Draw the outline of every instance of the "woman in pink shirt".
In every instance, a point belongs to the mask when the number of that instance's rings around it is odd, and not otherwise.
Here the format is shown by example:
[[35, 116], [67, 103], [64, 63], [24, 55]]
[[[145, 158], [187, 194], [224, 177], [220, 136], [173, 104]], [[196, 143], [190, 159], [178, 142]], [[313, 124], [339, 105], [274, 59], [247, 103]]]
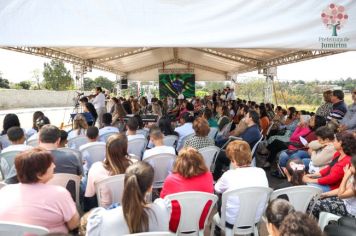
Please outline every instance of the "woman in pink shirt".
[[55, 166], [53, 162], [53, 158], [51, 154], [43, 149], [39, 148], [35, 148], [21, 153], [16, 156], [15, 163], [19, 184], [7, 185], [0, 190], [0, 220], [35, 225], [45, 227], [51, 232], [58, 232], [65, 233], [78, 227], [79, 221], [79, 215], [77, 211], [76, 206], [70, 194], [65, 188], [58, 186], [46, 184], [53, 176]]

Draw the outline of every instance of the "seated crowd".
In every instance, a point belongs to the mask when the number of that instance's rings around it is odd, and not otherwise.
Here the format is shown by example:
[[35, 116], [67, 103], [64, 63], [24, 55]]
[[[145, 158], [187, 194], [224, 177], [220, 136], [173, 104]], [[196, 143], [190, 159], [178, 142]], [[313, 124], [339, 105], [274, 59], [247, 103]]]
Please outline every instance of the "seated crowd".
[[[236, 99], [233, 89], [227, 88], [222, 91], [213, 91], [212, 95], [203, 98], [179, 99], [165, 98], [161, 100], [154, 98], [149, 102], [144, 96], [139, 99], [111, 98], [110, 113], [97, 112], [87, 99], [81, 99], [84, 112], [91, 113], [92, 120], [88, 122], [85, 115], [77, 114], [73, 120], [73, 129], [67, 132], [51, 124], [49, 119], [40, 111], [33, 113], [33, 127], [27, 131], [22, 128], [16, 114], [6, 114], [0, 141], [0, 166], [2, 178], [0, 193], [0, 205], [0, 221], [8, 221], [45, 227], [52, 233], [78, 233], [82, 235], [121, 235], [151, 231], [177, 231], [180, 224], [181, 206], [173, 200], [169, 201], [167, 196], [184, 192], [195, 191], [218, 195], [217, 217], [226, 216], [222, 226], [218, 225], [211, 231], [220, 236], [220, 229], [233, 229], [242, 208], [239, 198], [228, 198], [223, 207], [223, 196], [233, 190], [254, 187], [281, 189], [302, 185], [315, 187], [321, 192], [320, 197], [311, 199], [307, 212], [297, 211], [286, 194], [269, 202], [268, 194], [256, 209], [255, 224], [264, 219], [269, 235], [323, 235], [316, 222], [322, 212], [328, 212], [344, 218], [356, 216], [356, 89], [352, 91], [353, 103], [347, 108], [342, 90], [327, 91], [323, 94], [325, 102], [315, 113], [297, 111], [295, 107], [283, 108], [272, 104]], [[70, 174], [81, 181], [78, 187], [72, 180], [60, 187], [55, 180], [61, 174]], [[115, 191], [121, 196], [117, 199], [109, 186], [99, 187], [100, 183], [122, 176], [122, 181], [116, 180]], [[346, 232], [351, 231], [352, 226], [340, 224], [324, 228], [332, 236], [336, 226]], [[209, 209], [215, 205], [205, 205], [200, 221], [207, 222]], [[157, 117], [156, 122], [143, 122], [144, 115], [153, 115]], [[268, 182], [272, 175], [281, 178], [278, 185]], [[213, 146], [215, 151], [211, 157], [203, 151]], [[95, 127], [95, 120], [100, 118], [100, 127]]]

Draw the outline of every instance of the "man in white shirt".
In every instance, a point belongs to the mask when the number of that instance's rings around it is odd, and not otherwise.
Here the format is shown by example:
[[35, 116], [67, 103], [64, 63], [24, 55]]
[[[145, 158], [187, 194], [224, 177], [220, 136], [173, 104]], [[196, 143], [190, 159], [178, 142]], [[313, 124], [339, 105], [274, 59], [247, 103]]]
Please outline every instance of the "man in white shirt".
[[8, 138], [11, 143], [11, 145], [2, 150], [1, 153], [4, 153], [12, 151], [23, 151], [31, 149], [33, 147], [24, 144], [25, 142], [25, 138], [24, 131], [22, 128], [18, 127], [13, 127], [9, 129], [8, 128], [7, 134]]
[[[112, 122], [112, 115], [109, 113], [104, 113], [102, 116], [102, 122], [104, 127], [99, 130], [99, 136], [109, 133], [117, 132], [118, 134], [119, 130], [117, 127], [111, 126]], [[100, 141], [104, 142], [106, 141], [101, 139]]]
[[194, 133], [194, 131], [192, 127], [192, 123], [194, 120], [194, 119], [193, 115], [188, 112], [187, 112], [183, 114], [180, 119], [181, 126], [180, 126], [174, 129], [179, 135], [179, 137], [177, 145], [177, 151], [178, 151], [184, 146], [183, 139], [187, 136]]
[[105, 96], [102, 92], [102, 88], [100, 87], [96, 87], [96, 96], [92, 101], [92, 103], [94, 106], [98, 115], [98, 118], [96, 124], [98, 128], [102, 127], [102, 116], [106, 111], [105, 100]]
[[127, 122], [126, 126], [127, 130], [126, 134], [127, 136], [128, 141], [138, 138], [144, 138], [146, 137], [142, 134], [137, 134], [136, 132], [138, 128], [138, 122], [136, 118], [135, 117], [131, 117]]
[[144, 153], [142, 160], [146, 158], [157, 154], [166, 153], [176, 155], [175, 149], [173, 147], [169, 146], [165, 146], [163, 142], [163, 135], [160, 129], [161, 128], [155, 127], [151, 129], [150, 134], [150, 141], [154, 144], [154, 148], [146, 150]]
[[[31, 149], [32, 147], [24, 144], [25, 140], [25, 136], [24, 131], [22, 128], [18, 127], [13, 127], [7, 130], [7, 134], [8, 138], [11, 143], [11, 145], [5, 148], [1, 151], [2, 154], [7, 153], [12, 151], [16, 151], [20, 152]], [[2, 158], [1, 161], [1, 168], [4, 174], [4, 179], [9, 179], [15, 176], [16, 176], [16, 171], [13, 165], [12, 169], [7, 162], [7, 161]]]

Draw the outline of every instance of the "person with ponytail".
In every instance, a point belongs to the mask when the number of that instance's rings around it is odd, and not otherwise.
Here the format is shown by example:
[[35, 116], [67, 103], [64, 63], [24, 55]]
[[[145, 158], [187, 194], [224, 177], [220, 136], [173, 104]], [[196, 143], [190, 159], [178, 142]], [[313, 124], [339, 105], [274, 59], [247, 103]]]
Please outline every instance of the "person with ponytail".
[[122, 200], [122, 205], [116, 208], [108, 210], [101, 208], [97, 208], [93, 210], [88, 219], [87, 228], [87, 236], [112, 236], [129, 234], [152, 231], [168, 231], [169, 209], [167, 208], [163, 199], [158, 199], [153, 203], [150, 204], [146, 202], [146, 195], [152, 191], [152, 187], [154, 175], [154, 170], [152, 166], [145, 162], [137, 162], [126, 169], [124, 184], [124, 190]]
[[[90, 169], [88, 175], [86, 188], [85, 193], [85, 197], [88, 198], [94, 197], [96, 193], [95, 190], [95, 183], [108, 177], [121, 174], [124, 174], [126, 170], [133, 162], [129, 157], [127, 150], [128, 143], [126, 135], [122, 134], [116, 134], [109, 137], [106, 144], [106, 156], [105, 160], [101, 162], [97, 162], [93, 163]], [[102, 193], [102, 204], [108, 207], [111, 201], [109, 193]], [[84, 207], [88, 210], [97, 204], [93, 203], [88, 203], [88, 207]], [[97, 198], [93, 198], [94, 201]]]
[[283, 172], [287, 178], [287, 182], [285, 182], [277, 186], [275, 189], [279, 189], [289, 187], [301, 185], [306, 185], [303, 181], [303, 177], [305, 174], [305, 166], [302, 160], [298, 158], [293, 158], [287, 161], [286, 167], [282, 167]]

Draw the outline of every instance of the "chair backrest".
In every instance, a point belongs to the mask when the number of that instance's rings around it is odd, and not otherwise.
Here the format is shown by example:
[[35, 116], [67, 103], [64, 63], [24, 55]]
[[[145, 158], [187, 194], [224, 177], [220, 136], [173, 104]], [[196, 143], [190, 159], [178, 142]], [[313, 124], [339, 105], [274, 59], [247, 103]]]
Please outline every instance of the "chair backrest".
[[306, 212], [307, 209], [310, 201], [314, 198], [318, 198], [322, 192], [323, 191], [319, 188], [313, 186], [304, 185], [300, 186], [296, 186], [280, 189], [274, 191], [271, 196], [270, 199], [271, 200], [275, 199], [282, 195], [287, 195], [289, 201], [294, 207], [296, 211]]
[[140, 157], [140, 159], [141, 159], [146, 148], [147, 144], [147, 139], [145, 138], [136, 138], [129, 141], [128, 142], [128, 153], [130, 154], [134, 154], [136, 156]]
[[269, 126], [267, 130], [265, 139], [267, 139], [267, 134], [268, 136], [274, 124], [274, 122], [272, 121]]
[[178, 140], [179, 137], [175, 135], [168, 135], [163, 137], [163, 142], [165, 146], [171, 146], [175, 148], [176, 148]]
[[164, 180], [165, 180], [172, 168], [174, 162], [176, 158], [176, 155], [173, 155], [169, 153], [163, 153], [154, 155], [148, 157], [143, 160], [144, 161], [150, 164], [154, 169], [154, 180], [153, 187], [156, 188], [161, 188], [163, 185]]
[[68, 140], [68, 142], [67, 146], [70, 148], [75, 149], [79, 149], [80, 146], [85, 144], [89, 142], [88, 138], [84, 135], [80, 135], [78, 136]]
[[173, 236], [177, 235], [175, 233], [167, 232], [144, 232], [144, 233], [128, 234], [124, 236], [151, 236], [149, 235], [153, 236], [157, 235], [158, 236]]
[[0, 189], [6, 186], [7, 184], [3, 182], [0, 182]]
[[[109, 206], [113, 203], [120, 203], [121, 205], [124, 186], [124, 184], [125, 174], [121, 174], [119, 175], [111, 176], [95, 183], [95, 189], [99, 207], [103, 207], [105, 208]], [[110, 198], [108, 199], [102, 196], [106, 195], [106, 196]]]
[[258, 146], [262, 141], [264, 136], [262, 134], [260, 138], [257, 142], [256, 142], [251, 151], [252, 159], [251, 166], [257, 167], [256, 166], [256, 162], [255, 153], [258, 147]]
[[118, 134], [118, 132], [108, 132], [110, 133], [106, 133], [99, 136], [99, 140], [102, 142], [105, 142], [106, 143], [108, 138], [113, 135]]
[[80, 164], [84, 163], [82, 161], [82, 155], [80, 151], [79, 150], [65, 147], [66, 148], [60, 148], [56, 150], [60, 151], [67, 152], [71, 154], [75, 155], [75, 156], [78, 161], [78, 163], [82, 163]]
[[232, 124], [232, 122], [227, 123], [220, 131], [219, 131], [217, 135], [220, 136], [224, 137], [228, 137], [228, 135], [230, 131]]
[[8, 235], [15, 236], [22, 236], [27, 234], [28, 233], [36, 235], [45, 235], [49, 233], [48, 229], [44, 227], [26, 224], [19, 223], [6, 221], [0, 221], [0, 236], [10, 236]]
[[273, 190], [267, 187], [250, 187], [233, 190], [229, 190], [223, 193], [222, 197], [221, 218], [222, 225], [225, 226], [226, 218], [226, 211], [228, 199], [235, 198], [239, 198], [239, 211], [234, 223], [234, 234], [244, 235], [253, 233], [254, 231], [255, 224], [260, 221], [262, 214], [259, 217], [259, 219], [256, 219], [257, 213], [261, 205], [265, 206], [264, 207], [263, 212], [264, 212], [271, 194]]
[[0, 149], [1, 151], [1, 147], [3, 149], [11, 145], [11, 141], [9, 140], [7, 135], [6, 134], [1, 136], [0, 137], [0, 144], [1, 144]]
[[6, 179], [13, 176], [10, 175], [12, 175], [17, 172], [16, 171], [14, 168], [14, 163], [16, 155], [21, 151], [8, 151], [10, 152], [0, 153], [0, 168], [3, 180], [4, 179]]
[[39, 145], [39, 141], [38, 138], [36, 139], [34, 139], [26, 141], [26, 143], [28, 146], [37, 147]]
[[202, 153], [202, 155], [204, 159], [205, 163], [210, 170], [214, 169], [213, 168], [214, 162], [215, 164], [216, 157], [220, 150], [221, 149], [216, 146], [207, 146], [209, 147], [205, 147], [198, 150], [201, 155]]
[[141, 134], [145, 136], [145, 138], [147, 138], [149, 134], [149, 131], [145, 129], [138, 129], [140, 130], [136, 130], [136, 134]]
[[215, 140], [217, 134], [219, 130], [217, 127], [210, 127], [210, 131], [209, 132], [208, 137], [214, 140]]
[[81, 181], [80, 176], [72, 174], [64, 173], [56, 173], [58, 174], [54, 174], [52, 179], [48, 181], [48, 184], [60, 186], [67, 188], [68, 183], [72, 181], [75, 183], [75, 201], [78, 209], [81, 209], [79, 199], [80, 179]]
[[[180, 207], [180, 212], [181, 212], [177, 230], [175, 231], [179, 235], [183, 232], [198, 232], [204, 229], [208, 219], [211, 211], [218, 199], [216, 195], [208, 193], [203, 192], [191, 191], [168, 195], [164, 198], [172, 201], [177, 201]], [[174, 231], [174, 228], [169, 230]]]
[[93, 163], [100, 161], [102, 161], [105, 159], [106, 151], [106, 143], [96, 142], [95, 143], [91, 143], [87, 145], [87, 146], [80, 150], [81, 153], [83, 158], [85, 158], [86, 162], [86, 168], [89, 170]]

